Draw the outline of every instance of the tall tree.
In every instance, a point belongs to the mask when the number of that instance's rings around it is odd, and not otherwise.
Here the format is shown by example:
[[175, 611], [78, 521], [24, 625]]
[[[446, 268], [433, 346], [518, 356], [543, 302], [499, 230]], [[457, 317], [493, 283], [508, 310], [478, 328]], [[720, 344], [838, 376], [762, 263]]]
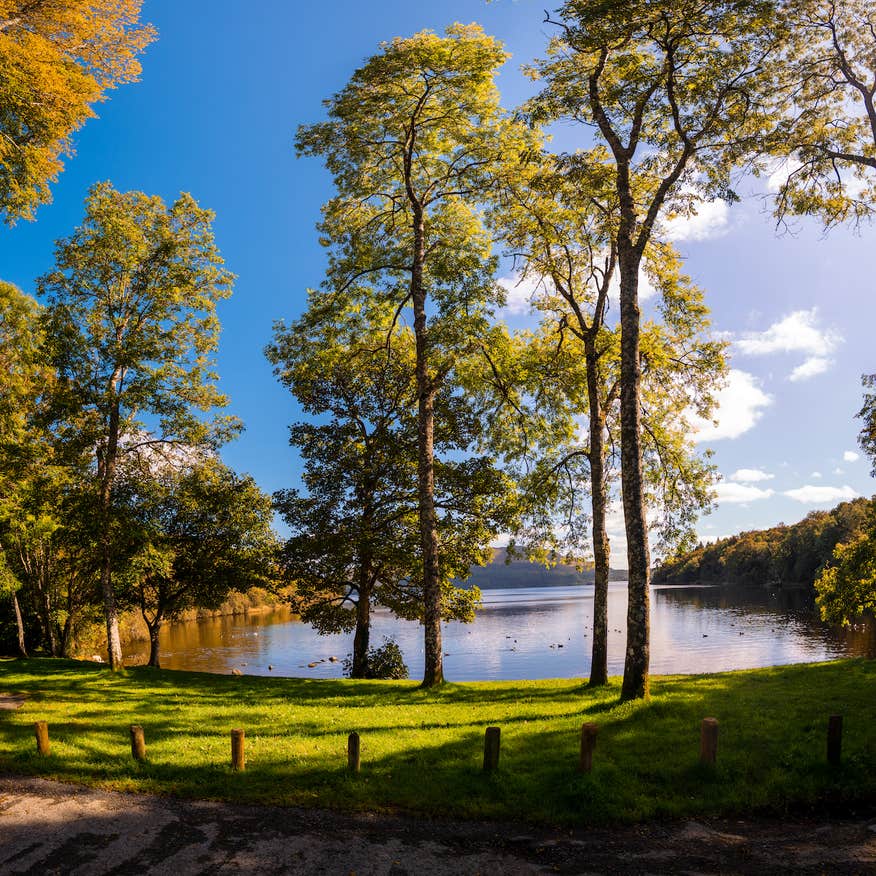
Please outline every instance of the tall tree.
[[49, 184], [55, 180], [63, 167], [62, 157], [73, 152], [72, 135], [90, 118], [95, 116], [93, 105], [105, 99], [108, 91], [118, 85], [138, 79], [141, 70], [138, 56], [155, 37], [154, 28], [139, 23], [142, 0], [0, 0], [0, 214], [9, 225], [21, 218], [32, 219], [37, 206], [50, 200]]
[[[275, 495], [277, 507], [293, 531], [284, 550], [284, 569], [296, 588], [296, 610], [322, 633], [354, 630], [352, 678], [367, 678], [372, 606], [379, 604], [408, 619], [423, 621], [424, 607], [419, 541], [417, 473], [417, 398], [414, 368], [415, 342], [410, 329], [391, 327], [389, 317], [376, 326], [350, 316], [325, 324], [315, 307], [290, 326], [279, 325], [268, 354], [281, 381], [288, 386], [307, 413], [321, 420], [292, 425], [291, 442], [305, 462], [302, 477], [306, 491], [286, 490]], [[475, 439], [481, 427], [466, 401], [446, 380], [435, 400], [435, 500], [441, 576], [440, 581], [442, 619], [471, 620], [480, 595], [477, 588], [463, 589], [454, 580], [467, 578], [471, 566], [485, 563], [490, 540], [510, 525], [515, 506], [513, 484], [485, 458], [443, 459], [443, 449], [455, 450]], [[322, 293], [312, 293], [311, 304], [318, 302]]]
[[[557, 446], [536, 448], [543, 456], [527, 480], [537, 485], [549, 504], [559, 505], [568, 547], [580, 549], [580, 533], [575, 532], [576, 491], [590, 494], [590, 543], [595, 567], [594, 621], [590, 683], [596, 686], [607, 682], [607, 604], [610, 561], [607, 521], [612, 483], [616, 481], [616, 437], [618, 424], [620, 331], [610, 311], [617, 288], [617, 247], [612, 235], [619, 211], [605, 151], [599, 148], [590, 152], [547, 157], [539, 170], [513, 186], [495, 216], [521, 272], [520, 279], [534, 288], [531, 304], [545, 316], [535, 358], [543, 358], [533, 371], [535, 382], [530, 391], [537, 404], [570, 421], [571, 427]], [[688, 408], [708, 417], [712, 404], [712, 392], [724, 374], [723, 345], [708, 338], [709, 321], [700, 293], [679, 271], [678, 257], [671, 248], [652, 239], [646, 249], [643, 266], [658, 295], [655, 318], [642, 326], [642, 407], [644, 478], [650, 504], [658, 514], [660, 539], [672, 548], [689, 537], [697, 512], [709, 508], [714, 474], [708, 463], [693, 452], [684, 416]], [[554, 533], [557, 522], [549, 512], [545, 517], [546, 526]], [[586, 438], [574, 425], [586, 417]], [[554, 392], [544, 393], [541, 385], [551, 385]]]
[[321, 233], [330, 250], [330, 285], [336, 302], [356, 294], [364, 278], [377, 293], [372, 303], [398, 320], [406, 311], [411, 315], [416, 345], [415, 368], [418, 405], [418, 512], [423, 575], [425, 655], [424, 687], [443, 682], [441, 635], [441, 562], [435, 501], [435, 398], [462, 358], [476, 350], [488, 332], [490, 307], [497, 295], [492, 279], [493, 265], [479, 207], [495, 175], [517, 162], [519, 153], [529, 148], [534, 136], [502, 112], [494, 79], [506, 56], [500, 45], [477, 26], [455, 24], [442, 37], [428, 31], [393, 40], [355, 72], [344, 89], [327, 102], [328, 121], [298, 130], [298, 153], [323, 156], [334, 178], [338, 195], [325, 206]]
[[11, 600], [16, 620], [19, 651], [26, 656], [26, 648], [23, 621], [17, 593], [22, 584], [3, 552], [11, 522], [19, 521], [22, 498], [34, 474], [45, 460], [45, 443], [41, 441], [32, 422], [44, 387], [52, 378], [44, 364], [41, 353], [41, 334], [38, 322], [39, 308], [38, 303], [11, 284], [0, 281], [0, 372], [3, 376], [3, 390], [0, 394], [0, 592]]
[[644, 254], [662, 214], [695, 212], [699, 200], [718, 196], [735, 199], [729, 182], [734, 160], [758, 150], [771, 121], [765, 98], [770, 83], [766, 63], [775, 52], [779, 37], [774, 3], [730, 0], [705, 4], [697, 0], [570, 0], [560, 8], [559, 34], [550, 44], [547, 59], [535, 63], [532, 72], [545, 86], [531, 106], [536, 119], [547, 121], [568, 117], [589, 127], [607, 148], [620, 213], [614, 233], [620, 290], [621, 356], [620, 397], [622, 489], [629, 573], [627, 641], [622, 698], [648, 697], [649, 638], [649, 550], [642, 451], [639, 277]]
[[[96, 484], [95, 506], [100, 525], [100, 576], [107, 626], [109, 665], [120, 667], [121, 655], [113, 580], [114, 488], [121, 459], [146, 447], [219, 445], [240, 428], [235, 418], [206, 414], [228, 402], [218, 390], [211, 356], [218, 342], [217, 302], [231, 294], [232, 275], [225, 269], [211, 232], [212, 213], [199, 207], [191, 196], [183, 193], [171, 206], [139, 192], [120, 193], [107, 182], [94, 185], [87, 198], [84, 222], [70, 237], [56, 244], [56, 268], [37, 282], [48, 303], [44, 321], [49, 358], [58, 375], [53, 404], [59, 442], [92, 452]], [[148, 418], [150, 431], [144, 431], [143, 417]]]

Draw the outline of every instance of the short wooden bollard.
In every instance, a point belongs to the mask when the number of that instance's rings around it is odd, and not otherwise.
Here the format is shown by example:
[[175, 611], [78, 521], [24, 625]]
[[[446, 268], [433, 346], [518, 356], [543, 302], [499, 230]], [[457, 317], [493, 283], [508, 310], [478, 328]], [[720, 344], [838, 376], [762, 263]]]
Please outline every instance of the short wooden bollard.
[[839, 766], [841, 759], [842, 730], [843, 718], [841, 715], [833, 715], [829, 717], [828, 725], [827, 744], [827, 761], [832, 766]]
[[700, 753], [700, 761], [705, 764], [712, 765], [716, 765], [718, 740], [718, 721], [714, 718], [703, 718], [701, 728]]
[[592, 768], [593, 753], [595, 748], [598, 729], [598, 725], [594, 723], [584, 723], [581, 730], [579, 772], [587, 773], [591, 772]]
[[360, 738], [358, 733], [353, 732], [349, 734], [347, 747], [348, 761], [348, 770], [352, 773], [360, 773]]
[[48, 730], [48, 726], [46, 721], [37, 721], [34, 726], [38, 755], [45, 756], [50, 756], [50, 746]]
[[242, 729], [231, 729], [231, 747], [232, 769], [236, 771], [245, 771], [245, 752], [244, 748], [245, 736], [245, 731]]
[[140, 761], [146, 761], [146, 749], [144, 732], [142, 726], [138, 725], [130, 725], [131, 751], [133, 759]]
[[498, 768], [500, 747], [500, 727], [488, 727], [485, 732], [484, 753], [483, 767], [484, 771], [489, 772], [493, 771]]

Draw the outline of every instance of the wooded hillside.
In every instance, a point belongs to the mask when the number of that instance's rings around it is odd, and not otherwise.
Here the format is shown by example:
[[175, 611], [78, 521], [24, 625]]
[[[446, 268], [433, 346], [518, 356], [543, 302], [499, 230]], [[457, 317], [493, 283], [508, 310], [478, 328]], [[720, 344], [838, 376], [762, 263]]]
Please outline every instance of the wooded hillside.
[[829, 511], [814, 511], [798, 523], [791, 525], [781, 524], [770, 529], [749, 531], [705, 545], [701, 543], [693, 550], [665, 561], [655, 569], [652, 581], [656, 584], [679, 583], [730, 583], [765, 586], [779, 584], [812, 586], [819, 570], [831, 559], [835, 546], [864, 528], [870, 500], [862, 497], [839, 505]]
[[[470, 577], [461, 585], [467, 587], [476, 586], [482, 589], [570, 586], [574, 585], [593, 584], [595, 575], [593, 568], [587, 568], [579, 571], [574, 565], [559, 563], [549, 568], [543, 565], [520, 558], [509, 560], [505, 548], [495, 548], [493, 559], [488, 565], [472, 568]], [[610, 581], [626, 581], [627, 571], [611, 569], [609, 575]]]

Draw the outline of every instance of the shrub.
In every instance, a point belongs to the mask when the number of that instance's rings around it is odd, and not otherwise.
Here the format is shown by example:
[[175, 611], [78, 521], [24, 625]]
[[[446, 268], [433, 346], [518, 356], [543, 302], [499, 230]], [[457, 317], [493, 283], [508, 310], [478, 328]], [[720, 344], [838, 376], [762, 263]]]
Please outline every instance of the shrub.
[[[370, 679], [406, 679], [410, 676], [408, 668], [404, 661], [402, 652], [396, 641], [392, 638], [384, 637], [382, 646], [378, 648], [370, 648], [367, 655], [367, 666], [365, 678]], [[345, 676], [350, 677], [352, 672], [352, 655], [347, 655], [342, 662]]]

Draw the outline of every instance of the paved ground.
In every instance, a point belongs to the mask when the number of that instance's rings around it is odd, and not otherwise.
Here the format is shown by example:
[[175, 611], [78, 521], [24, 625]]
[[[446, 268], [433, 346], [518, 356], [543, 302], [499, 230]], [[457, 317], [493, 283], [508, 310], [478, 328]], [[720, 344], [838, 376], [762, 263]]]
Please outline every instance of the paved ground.
[[5, 874], [190, 874], [243, 873], [276, 874], [385, 874], [389, 876], [444, 874], [619, 873], [876, 873], [876, 808], [848, 818], [826, 820], [681, 822], [595, 831], [554, 832], [493, 823], [473, 824], [394, 817], [342, 815], [325, 811], [236, 806], [97, 791], [31, 778], [0, 777], [0, 873]]

